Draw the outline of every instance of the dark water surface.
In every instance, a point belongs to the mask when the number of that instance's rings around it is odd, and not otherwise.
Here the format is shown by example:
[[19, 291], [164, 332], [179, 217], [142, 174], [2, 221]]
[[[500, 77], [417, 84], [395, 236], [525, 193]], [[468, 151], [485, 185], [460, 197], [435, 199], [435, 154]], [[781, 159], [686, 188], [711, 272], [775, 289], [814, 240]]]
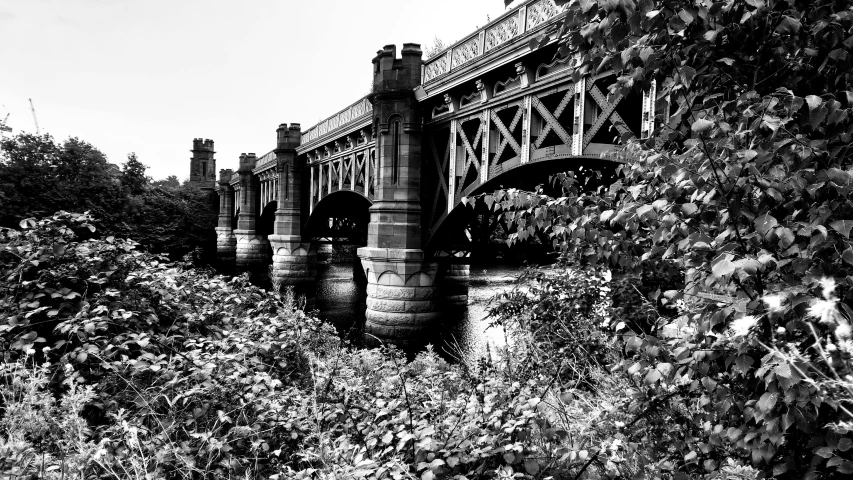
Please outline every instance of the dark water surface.
[[[470, 273], [468, 309], [444, 309], [441, 324], [436, 326], [436, 335], [431, 340], [436, 350], [448, 359], [458, 357], [460, 349], [466, 356], [480, 356], [489, 353], [493, 355], [507, 343], [503, 328], [498, 326], [490, 327], [491, 320], [487, 319], [490, 299], [499, 293], [513, 289], [515, 279], [520, 273], [520, 267], [507, 265], [471, 266]], [[341, 264], [320, 264], [315, 307], [320, 318], [333, 324], [342, 335], [357, 345], [363, 344], [366, 301], [366, 282], [354, 280], [353, 265], [349, 263]]]

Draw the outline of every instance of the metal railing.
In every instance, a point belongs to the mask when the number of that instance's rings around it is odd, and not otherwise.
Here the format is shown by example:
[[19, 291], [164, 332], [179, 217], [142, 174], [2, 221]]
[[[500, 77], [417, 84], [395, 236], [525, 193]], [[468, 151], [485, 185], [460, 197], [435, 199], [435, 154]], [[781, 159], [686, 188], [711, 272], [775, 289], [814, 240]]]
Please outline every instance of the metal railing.
[[541, 26], [562, 12], [563, 8], [556, 5], [553, 0], [530, 0], [507, 13], [439, 53], [424, 63], [422, 78], [422, 83], [426, 84], [439, 78], [514, 39]]
[[372, 103], [365, 97], [307, 130], [302, 134], [301, 143], [303, 146], [340, 128], [363, 119], [363, 118], [372, 114]]

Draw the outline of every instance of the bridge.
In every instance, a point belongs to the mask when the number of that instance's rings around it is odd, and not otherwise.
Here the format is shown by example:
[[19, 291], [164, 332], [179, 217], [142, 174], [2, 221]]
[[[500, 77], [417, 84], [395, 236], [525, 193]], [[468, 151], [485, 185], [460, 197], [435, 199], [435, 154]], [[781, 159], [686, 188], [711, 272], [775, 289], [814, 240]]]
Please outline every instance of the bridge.
[[422, 336], [440, 316], [440, 300], [463, 306], [467, 303], [466, 228], [470, 227], [470, 217], [461, 206], [461, 198], [510, 186], [530, 187], [545, 181], [549, 173], [594, 170], [612, 172], [617, 161], [610, 153], [625, 136], [647, 136], [654, 125], [654, 90], [608, 99], [608, 87], [614, 81], [613, 71], [581, 72], [570, 57], [561, 57], [555, 38], [541, 45], [540, 34], [554, 30], [565, 14], [552, 0], [529, 0], [425, 61], [419, 44], [404, 44], [398, 58], [395, 45], [384, 46], [373, 60], [373, 92], [305, 131], [295, 122], [278, 126], [276, 147], [260, 157], [253, 153], [240, 155], [238, 170], [221, 170], [218, 184], [220, 211], [217, 233], [218, 259], [240, 271], [266, 270], [271, 262], [273, 275], [283, 283], [309, 292], [315, 280], [318, 242], [335, 237], [360, 246], [357, 251], [367, 279], [367, 332], [396, 343], [406, 343]]

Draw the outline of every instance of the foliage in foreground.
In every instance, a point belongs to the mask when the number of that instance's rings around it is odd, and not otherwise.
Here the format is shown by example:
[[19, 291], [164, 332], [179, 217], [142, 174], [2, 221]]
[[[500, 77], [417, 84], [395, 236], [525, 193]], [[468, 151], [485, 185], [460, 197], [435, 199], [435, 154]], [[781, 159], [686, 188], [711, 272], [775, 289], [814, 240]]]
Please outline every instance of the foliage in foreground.
[[[26, 220], [24, 229], [0, 231], [0, 337], [4, 354], [1, 385], [0, 448], [5, 454], [2, 473], [37, 473], [52, 478], [95, 476], [115, 478], [456, 478], [626, 477], [650, 470], [640, 454], [647, 446], [627, 441], [619, 429], [633, 420], [614, 408], [623, 397], [626, 385], [580, 355], [588, 340], [568, 338], [554, 351], [523, 340], [493, 364], [449, 365], [429, 350], [407, 364], [404, 354], [394, 349], [352, 350], [340, 341], [332, 328], [296, 310], [292, 297], [260, 290], [239, 277], [231, 281], [138, 251], [135, 242], [110, 237], [81, 239], [74, 231], [90, 232], [90, 217], [63, 213], [39, 220]], [[564, 332], [592, 326], [594, 307], [562, 316]], [[603, 360], [615, 355], [605, 335], [595, 338]], [[585, 283], [590, 306], [601, 293], [600, 283]], [[558, 372], [551, 369], [559, 357], [578, 357]]]
[[[569, 13], [558, 34], [562, 55], [575, 55], [574, 79], [612, 71], [611, 98], [656, 84], [656, 128], [646, 140], [623, 138], [621, 180], [610, 188], [591, 192], [571, 174], [560, 176], [565, 195], [556, 198], [504, 190], [481, 200], [513, 227], [509, 242], [547, 233], [570, 264], [596, 272], [609, 269], [631, 282], [653, 262], [685, 275], [683, 281], [643, 292], [653, 314], [638, 322], [631, 311], [615, 312], [608, 326], [620, 333], [626, 357], [617, 365], [636, 387], [627, 412], [647, 411], [651, 423], [626, 434], [635, 441], [650, 442], [656, 438], [654, 461], [695, 475], [716, 471], [726, 458], [739, 458], [763, 470], [766, 476], [820, 478], [853, 474], [853, 340], [851, 336], [853, 285], [853, 152], [853, 91], [853, 7], [847, 2], [800, 0], [693, 1], [681, 0], [567, 1]], [[548, 280], [536, 297], [515, 299], [517, 311], [538, 309], [547, 317], [557, 310], [560, 280]]]

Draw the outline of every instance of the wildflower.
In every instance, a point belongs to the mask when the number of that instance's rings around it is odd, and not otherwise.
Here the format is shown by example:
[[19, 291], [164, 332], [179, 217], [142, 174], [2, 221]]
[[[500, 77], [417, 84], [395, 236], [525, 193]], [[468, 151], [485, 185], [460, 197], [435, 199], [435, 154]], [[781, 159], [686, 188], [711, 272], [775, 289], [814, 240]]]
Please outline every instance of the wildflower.
[[814, 299], [808, 309], [807, 315], [816, 319], [823, 323], [832, 323], [835, 318], [836, 306], [837, 300], [833, 300], [827, 299], [823, 300], [819, 299]]
[[853, 329], [851, 329], [851, 325], [845, 321], [840, 321], [835, 331], [835, 333], [839, 339], [846, 339], [851, 337], [851, 333], [853, 333]]
[[747, 315], [734, 320], [730, 325], [730, 329], [734, 337], [738, 337], [746, 335], [753, 326], [757, 323], [758, 319], [756, 316]]
[[777, 293], [762, 296], [762, 301], [764, 302], [768, 310], [772, 313], [781, 313], [784, 309], [783, 304], [786, 299], [784, 295]]
[[822, 289], [822, 293], [825, 300], [829, 300], [834, 293], [836, 286], [836, 281], [832, 278], [825, 277], [821, 279], [820, 278], [819, 283]]

